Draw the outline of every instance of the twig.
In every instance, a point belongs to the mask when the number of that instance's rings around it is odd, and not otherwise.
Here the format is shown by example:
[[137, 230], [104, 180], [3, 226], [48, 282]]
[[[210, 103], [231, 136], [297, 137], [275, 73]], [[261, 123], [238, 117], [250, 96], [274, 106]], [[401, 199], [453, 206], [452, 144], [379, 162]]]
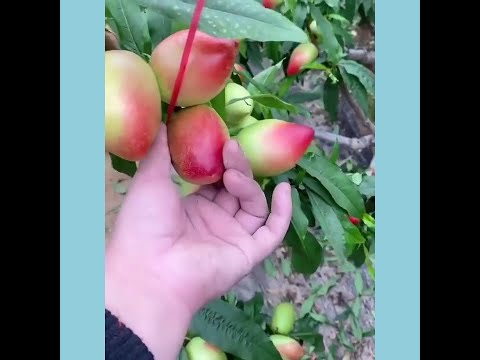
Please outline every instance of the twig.
[[367, 65], [371, 65], [375, 64], [375, 51], [371, 51], [364, 49], [349, 49], [348, 52], [348, 57], [350, 60], [354, 60], [364, 64]]
[[341, 145], [347, 146], [353, 150], [360, 150], [370, 146], [370, 145], [374, 143], [375, 139], [374, 134], [367, 135], [360, 138], [350, 138], [340, 135], [335, 134], [319, 130], [315, 130], [315, 138], [332, 143], [336, 141]]

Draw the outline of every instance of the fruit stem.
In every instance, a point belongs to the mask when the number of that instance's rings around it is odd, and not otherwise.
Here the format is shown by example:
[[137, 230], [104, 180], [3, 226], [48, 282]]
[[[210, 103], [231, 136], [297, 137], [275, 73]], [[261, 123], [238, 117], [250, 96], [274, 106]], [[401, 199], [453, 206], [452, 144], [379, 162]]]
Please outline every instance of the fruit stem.
[[183, 52], [180, 66], [175, 83], [170, 103], [168, 109], [167, 120], [167, 124], [170, 119], [173, 113], [181, 87], [186, 69], [195, 34], [198, 27], [201, 16], [202, 11], [205, 5], [206, 0], [198, 0], [193, 14], [192, 21], [188, 34], [185, 47]]

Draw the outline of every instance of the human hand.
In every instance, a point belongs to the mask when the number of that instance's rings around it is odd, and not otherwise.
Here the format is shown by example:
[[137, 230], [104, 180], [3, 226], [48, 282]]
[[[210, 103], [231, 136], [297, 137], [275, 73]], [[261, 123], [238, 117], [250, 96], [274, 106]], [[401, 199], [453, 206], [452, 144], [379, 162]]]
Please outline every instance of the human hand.
[[292, 208], [289, 184], [283, 183], [275, 188], [272, 199], [272, 208], [270, 213], [265, 196], [259, 185], [254, 181], [248, 162], [235, 141], [231, 140], [225, 144], [223, 154], [225, 169], [222, 185], [209, 185], [183, 199], [171, 178], [171, 165], [165, 127], [162, 123], [158, 138], [148, 156], [140, 165], [118, 216], [116, 225], [106, 250], [106, 307], [143, 339], [157, 358], [175, 359], [193, 314], [209, 301], [225, 293], [248, 273], [280, 244], [288, 228], [291, 217]]

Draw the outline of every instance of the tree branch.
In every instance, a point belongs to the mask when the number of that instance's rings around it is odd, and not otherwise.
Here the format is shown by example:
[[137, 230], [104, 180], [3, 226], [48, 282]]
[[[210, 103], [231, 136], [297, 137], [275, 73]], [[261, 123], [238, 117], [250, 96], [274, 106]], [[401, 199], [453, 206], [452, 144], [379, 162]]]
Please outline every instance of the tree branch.
[[365, 49], [349, 49], [348, 52], [348, 58], [351, 60], [357, 61], [366, 65], [371, 65], [375, 64], [375, 51], [369, 51]]
[[340, 135], [335, 134], [319, 130], [315, 130], [315, 138], [332, 143], [338, 142], [341, 145], [346, 146], [354, 150], [360, 150], [368, 147], [375, 143], [375, 138], [373, 134], [367, 135], [360, 138], [350, 138]]

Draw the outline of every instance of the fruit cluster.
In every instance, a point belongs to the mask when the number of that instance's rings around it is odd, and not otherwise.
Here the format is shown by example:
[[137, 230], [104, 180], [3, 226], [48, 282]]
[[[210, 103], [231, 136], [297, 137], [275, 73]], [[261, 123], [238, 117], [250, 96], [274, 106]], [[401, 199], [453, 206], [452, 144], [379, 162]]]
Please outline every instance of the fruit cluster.
[[[296, 311], [293, 304], [286, 302], [278, 305], [274, 310], [270, 327], [273, 334], [270, 335], [270, 339], [282, 358], [282, 360], [299, 360], [303, 357], [305, 353], [304, 349], [298, 341], [289, 336], [294, 329], [296, 318]], [[185, 347], [189, 360], [227, 360], [227, 355], [223, 350], [214, 345], [209, 343], [199, 336], [191, 338]]]
[[[293, 168], [313, 141], [314, 131], [310, 127], [277, 119], [257, 119], [252, 116], [254, 102], [246, 88], [232, 81], [232, 69], [243, 70], [242, 66], [236, 63], [239, 50], [239, 40], [218, 38], [200, 31], [196, 32], [188, 61], [185, 70], [181, 69], [181, 61], [189, 29], [174, 33], [159, 43], [155, 48], [148, 63], [135, 53], [124, 50], [113, 50], [105, 52], [105, 150], [125, 160], [141, 161], [149, 151], [158, 133], [162, 119], [162, 103], [170, 104], [178, 73], [183, 71], [183, 80], [175, 105], [179, 108], [166, 123], [172, 164], [182, 180], [193, 185], [204, 185], [217, 182], [222, 178], [224, 170], [222, 152], [225, 142], [232, 138], [236, 139], [251, 165], [253, 174], [258, 177], [276, 176]], [[223, 119], [209, 102], [223, 92], [225, 96], [225, 115]], [[292, 74], [298, 71], [300, 63], [305, 62], [300, 51], [292, 55]], [[231, 104], [232, 99], [242, 99]]]

